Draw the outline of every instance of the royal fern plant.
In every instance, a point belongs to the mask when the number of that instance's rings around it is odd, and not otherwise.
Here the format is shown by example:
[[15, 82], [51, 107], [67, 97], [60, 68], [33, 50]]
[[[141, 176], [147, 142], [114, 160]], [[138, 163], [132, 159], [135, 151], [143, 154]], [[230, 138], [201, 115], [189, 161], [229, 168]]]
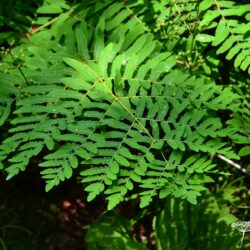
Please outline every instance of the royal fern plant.
[[[34, 22], [39, 25], [20, 45], [3, 52], [1, 67], [0, 122], [2, 132], [0, 150], [0, 165], [8, 180], [29, 168], [40, 168], [41, 177], [46, 181], [46, 192], [73, 176], [77, 176], [88, 194], [87, 198], [89, 202], [102, 193], [108, 201], [108, 210], [130, 197], [140, 197], [140, 206], [144, 207], [150, 204], [154, 197], [164, 198], [169, 195], [186, 200], [193, 204], [197, 204], [197, 198], [205, 188], [206, 183], [213, 182], [213, 174], [223, 174], [224, 170], [213, 157], [219, 154], [230, 159], [239, 159], [231, 143], [242, 137], [229, 117], [240, 113], [242, 96], [229, 85], [218, 85], [204, 73], [199, 76], [187, 70], [179, 64], [175, 52], [167, 49], [164, 43], [152, 30], [146, 17], [148, 7], [141, 1], [88, 1], [72, 6], [65, 1], [47, 1], [38, 10], [38, 17]], [[211, 44], [220, 46], [225, 39], [234, 39], [232, 33], [222, 35], [218, 30], [224, 25], [235, 25], [237, 21], [227, 24], [223, 15]], [[213, 0], [203, 0], [202, 10], [208, 17], [214, 9]], [[245, 69], [244, 59], [240, 60], [236, 56], [235, 65]], [[240, 48], [234, 54], [243, 52], [244, 35], [236, 35], [241, 37]], [[32, 159], [38, 159], [39, 165], [30, 164]], [[201, 26], [209, 23], [206, 18], [200, 24]], [[223, 13], [224, 7], [215, 12]], [[54, 9], [54, 18], [49, 17]], [[226, 114], [226, 118], [221, 116], [222, 111]], [[206, 29], [203, 29], [197, 43]]]

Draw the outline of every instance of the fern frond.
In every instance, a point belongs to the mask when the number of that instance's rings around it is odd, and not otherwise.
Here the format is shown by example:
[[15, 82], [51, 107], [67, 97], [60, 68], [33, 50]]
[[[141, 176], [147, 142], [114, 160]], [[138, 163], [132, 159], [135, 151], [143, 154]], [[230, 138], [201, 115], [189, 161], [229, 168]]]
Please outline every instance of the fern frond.
[[[203, 189], [203, 184], [212, 181], [208, 174], [216, 172], [215, 166], [208, 158], [214, 154], [221, 154], [237, 160], [238, 156], [227, 145], [225, 138], [230, 133], [234, 133], [233, 129], [224, 127], [216, 112], [222, 110], [235, 111], [239, 110], [238, 95], [233, 93], [230, 88], [224, 88], [201, 78], [197, 78], [174, 68], [176, 64], [175, 57], [169, 52], [161, 52], [161, 48], [143, 22], [139, 19], [122, 3], [108, 1], [83, 9], [80, 4], [78, 10], [60, 15], [53, 23], [50, 30], [45, 30], [33, 35], [28, 43], [15, 50], [17, 54], [24, 50], [26, 54], [23, 64], [23, 69], [29, 81], [19, 91], [15, 105], [15, 117], [12, 121], [11, 136], [4, 140], [0, 147], [1, 162], [9, 161], [10, 165], [5, 168], [9, 179], [25, 169], [32, 157], [37, 157], [42, 152], [47, 152], [40, 164], [42, 177], [46, 180], [47, 191], [80, 171], [82, 181], [85, 185], [89, 202], [102, 192], [106, 195], [109, 202], [108, 208], [111, 209], [123, 200], [130, 191], [138, 189], [141, 196], [141, 207], [149, 204], [153, 197], [158, 195], [162, 198], [170, 194], [183, 198], [194, 204]], [[48, 37], [48, 43], [41, 45], [41, 37]], [[102, 11], [101, 17], [97, 19], [98, 11]]]
[[[3, 126], [11, 112], [11, 106], [13, 102], [13, 96], [17, 95], [18, 91], [17, 87], [19, 86], [22, 81], [21, 77], [16, 77], [5, 72], [5, 73], [0, 72], [1, 85], [0, 100], [0, 126]], [[16, 87], [15, 85], [16, 83]]]
[[[236, 3], [232, 1], [211, 0], [203, 0], [200, 4], [200, 10], [204, 13], [202, 21], [200, 23], [200, 27], [203, 29], [210, 29], [216, 27], [215, 34], [212, 40], [212, 45], [217, 47], [217, 54], [227, 53], [225, 58], [229, 60], [234, 59], [234, 65], [236, 68], [238, 67], [244, 71], [247, 70], [250, 74], [250, 45], [249, 34], [248, 36], [250, 30], [248, 22], [249, 22], [249, 15], [250, 5], [246, 4]], [[220, 19], [218, 23], [217, 22], [218, 17]]]

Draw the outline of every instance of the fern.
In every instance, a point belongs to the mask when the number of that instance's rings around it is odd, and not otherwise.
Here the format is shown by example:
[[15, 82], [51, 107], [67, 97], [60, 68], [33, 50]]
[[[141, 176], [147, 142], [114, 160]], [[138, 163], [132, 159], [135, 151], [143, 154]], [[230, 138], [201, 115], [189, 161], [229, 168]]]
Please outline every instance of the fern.
[[[144, 7], [145, 18], [159, 39], [164, 41], [166, 48], [175, 52], [178, 59], [178, 63], [185, 66], [185, 68], [197, 71], [202, 67], [206, 74], [211, 75], [214, 79], [214, 74], [218, 74], [217, 66], [221, 63], [216, 55], [225, 54], [227, 60], [233, 60], [236, 68], [238, 67], [244, 71], [249, 70], [249, 9], [250, 5], [243, 2], [237, 3], [234, 1], [209, 0], [197, 1], [191, 1], [187, 0], [183, 1], [176, 0], [174, 1], [152, 1], [151, 8]], [[212, 44], [216, 51], [207, 48], [207, 44]], [[153, 18], [149, 18], [150, 14]]]
[[[50, 28], [36, 32], [27, 43], [12, 50], [16, 57], [23, 55], [22, 70], [27, 80], [24, 87], [20, 82], [11, 124], [10, 135], [0, 146], [0, 160], [4, 165], [9, 179], [26, 169], [31, 158], [38, 157], [41, 152], [47, 152], [40, 164], [42, 177], [46, 180], [46, 191], [79, 172], [90, 202], [99, 194], [104, 193], [109, 201], [108, 208], [111, 209], [122, 201], [132, 190], [141, 196], [141, 207], [148, 205], [156, 194], [163, 198], [170, 194], [196, 204], [197, 198], [204, 189], [203, 184], [212, 181], [210, 174], [218, 172], [214, 163], [209, 159], [211, 155], [220, 154], [233, 159], [239, 159], [227, 144], [227, 136], [235, 132], [235, 128], [225, 127], [215, 112], [222, 110], [233, 112], [239, 111], [239, 96], [229, 88], [224, 88], [202, 78], [197, 78], [174, 68], [176, 64], [175, 57], [169, 52], [162, 52], [160, 43], [156, 41], [145, 24], [135, 15], [130, 6], [117, 2], [108, 1], [104, 3], [86, 3], [58, 16], [54, 19]], [[3, 78], [18, 74], [15, 70], [10, 70]], [[5, 57], [5, 65], [11, 62], [11, 57]], [[42, 42], [45, 36], [48, 40], [46, 44]], [[102, 17], [96, 19], [100, 12]]]
[[202, 52], [195, 44], [195, 37], [198, 32], [199, 16], [199, 1], [182, 0], [168, 1], [157, 1], [159, 0], [148, 1], [144, 0], [144, 4], [141, 4], [140, 9], [136, 11], [143, 16], [143, 20], [147, 23], [158, 40], [162, 41], [163, 47], [168, 51], [173, 51], [177, 59], [177, 65], [183, 66], [187, 69], [194, 70], [198, 70], [204, 61]]
[[[244, 71], [247, 70], [250, 74], [250, 67], [249, 69], [250, 62], [249, 58], [250, 52], [250, 46], [249, 33], [250, 29], [248, 23], [250, 18], [249, 14], [250, 6], [249, 4], [240, 3], [236, 3], [233, 1], [207, 0], [203, 0], [199, 6], [200, 11], [205, 14], [202, 15], [203, 19], [200, 23], [200, 28], [204, 29], [209, 29], [216, 28], [214, 37], [210, 36], [210, 40], [212, 43], [212, 45], [217, 47], [217, 54], [226, 53], [226, 59], [230, 60], [234, 58], [234, 65], [236, 68], [238, 67]], [[208, 35], [204, 35], [203, 37], [208, 37]]]
[[[250, 119], [250, 114], [249, 97], [249, 93], [245, 93], [245, 100], [243, 100], [242, 104], [242, 108], [240, 112], [235, 113], [232, 118], [228, 121], [228, 125], [237, 132], [236, 134], [232, 135], [231, 136], [231, 137], [239, 149], [239, 156], [244, 157], [244, 158], [249, 157], [250, 153], [249, 140], [250, 142], [250, 129], [249, 125]], [[247, 168], [248, 172], [250, 170], [250, 166], [246, 160], [242, 165]]]
[[236, 249], [238, 237], [232, 230], [230, 232], [230, 225], [238, 219], [235, 216], [231, 214], [226, 204], [229, 199], [227, 198], [236, 199], [227, 190], [223, 190], [223, 192], [227, 193], [228, 197], [222, 199], [210, 194], [211, 195], [205, 194], [199, 204], [199, 206], [191, 206], [186, 201], [182, 201], [175, 199], [167, 199], [163, 209], [154, 217], [153, 225], [156, 236], [156, 249], [183, 249], [187, 248], [194, 249], [224, 249], [222, 248], [231, 249]]
[[6, 87], [6, 91], [2, 91], [4, 92], [0, 94], [0, 125], [2, 126], [4, 124], [8, 117], [10, 113], [11, 108], [12, 100], [9, 96], [11, 89], [10, 90], [8, 84], [7, 86], [3, 86], [4, 88]]

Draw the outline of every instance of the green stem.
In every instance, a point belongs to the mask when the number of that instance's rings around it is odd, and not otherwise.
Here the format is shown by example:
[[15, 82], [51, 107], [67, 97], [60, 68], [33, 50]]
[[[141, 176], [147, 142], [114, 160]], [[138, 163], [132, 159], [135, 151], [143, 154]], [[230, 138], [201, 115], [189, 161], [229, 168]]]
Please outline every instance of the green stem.
[[[17, 68], [20, 73], [24, 79], [26, 83], [30, 83], [29, 82], [22, 70], [19, 64], [17, 67]], [[15, 61], [14, 57], [11, 51], [9, 51], [11, 57], [13, 61], [14, 63]]]
[[243, 239], [244, 239], [245, 231], [243, 231], [242, 238], [241, 237], [240, 247], [242, 247]]
[[5, 243], [1, 237], [0, 238], [0, 245], [2, 245], [3, 249], [3, 250], [7, 250], [7, 247]]

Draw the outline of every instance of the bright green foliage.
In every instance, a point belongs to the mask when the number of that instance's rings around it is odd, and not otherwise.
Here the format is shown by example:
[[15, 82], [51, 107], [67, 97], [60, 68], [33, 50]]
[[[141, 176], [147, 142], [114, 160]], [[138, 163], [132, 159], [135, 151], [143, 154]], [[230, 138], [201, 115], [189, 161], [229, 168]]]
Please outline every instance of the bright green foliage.
[[[238, 154], [244, 159], [248, 159], [246, 158], [250, 156], [250, 148], [249, 144], [250, 140], [250, 125], [249, 127], [250, 121], [250, 108], [249, 101], [250, 93], [246, 93], [248, 94], [244, 95], [246, 99], [244, 101], [242, 105], [242, 110], [234, 115], [228, 122], [228, 125], [232, 128], [237, 131], [237, 134], [231, 135], [231, 137], [235, 143], [241, 145], [240, 149]], [[248, 165], [246, 167], [249, 172], [250, 170], [250, 166], [249, 161], [245, 161]]]
[[[234, 126], [226, 126], [224, 121], [218, 116], [218, 112], [224, 111], [235, 114], [240, 111], [240, 95], [234, 93], [232, 88], [220, 86], [203, 77], [197, 77], [180, 69], [173, 53], [165, 50], [163, 45], [155, 37], [136, 11], [139, 5], [114, 1], [96, 2], [84, 1], [84, 3], [71, 7], [65, 4], [52, 8], [55, 13], [62, 13], [48, 23], [52, 26], [41, 28], [20, 46], [13, 49], [4, 59], [1, 82], [5, 90], [1, 95], [1, 125], [6, 121], [11, 111], [10, 121], [11, 125], [7, 138], [0, 144], [0, 155], [1, 165], [7, 173], [7, 180], [27, 169], [31, 158], [39, 158], [42, 178], [46, 180], [47, 191], [73, 175], [80, 173], [80, 179], [84, 184], [90, 201], [103, 192], [108, 199], [108, 209], [112, 209], [132, 192], [141, 195], [141, 207], [147, 206], [156, 195], [162, 198], [172, 195], [196, 204], [205, 183], [212, 182], [211, 173], [220, 173], [210, 156], [220, 154], [232, 159], [239, 159], [230, 146], [228, 137], [238, 138], [237, 132]], [[43, 14], [49, 10], [50, 1], [46, 1], [45, 6], [38, 10]], [[18, 67], [13, 69], [13, 57]]]
[[202, 19], [199, 25], [203, 29], [209, 29], [215, 28], [215, 37], [211, 36], [211, 40], [207, 41], [212, 43], [212, 45], [217, 47], [217, 54], [226, 53], [226, 59], [230, 60], [233, 59], [234, 61], [234, 65], [236, 68], [238, 67], [243, 70], [248, 70], [248, 73], [250, 73], [250, 25], [249, 27], [250, 15], [249, 13], [250, 9], [250, 4], [238, 3], [235, 1], [213, 0], [203, 0], [199, 6], [201, 13]]
[[187, 69], [195, 71], [201, 67], [204, 60], [201, 49], [197, 47], [195, 38], [199, 31], [198, 29], [199, 17], [199, 1], [179, 0], [170, 1], [148, 0], [144, 0], [145, 5], [141, 8], [144, 15], [143, 19], [149, 26], [157, 39], [163, 42], [163, 47], [168, 51], [175, 52], [177, 59], [176, 63]]
[[[226, 60], [233, 60], [236, 68], [238, 67], [244, 71], [247, 70], [250, 72], [250, 62], [249, 58], [250, 52], [249, 23], [250, 17], [249, 13], [250, 7], [249, 1], [212, 0], [193, 1], [187, 0], [161, 1], [155, 0], [149, 1], [145, 0], [144, 2], [152, 7], [150, 8], [143, 8], [145, 15], [144, 19], [150, 26], [157, 37], [164, 41], [164, 45], [168, 51], [174, 51], [178, 56], [177, 63], [182, 65], [186, 68], [192, 70], [196, 70], [202, 67], [207, 74], [211, 74], [211, 70], [217, 73], [217, 67], [220, 63], [216, 55], [225, 54]], [[204, 50], [211, 44], [215, 50], [209, 48], [209, 52]]]

